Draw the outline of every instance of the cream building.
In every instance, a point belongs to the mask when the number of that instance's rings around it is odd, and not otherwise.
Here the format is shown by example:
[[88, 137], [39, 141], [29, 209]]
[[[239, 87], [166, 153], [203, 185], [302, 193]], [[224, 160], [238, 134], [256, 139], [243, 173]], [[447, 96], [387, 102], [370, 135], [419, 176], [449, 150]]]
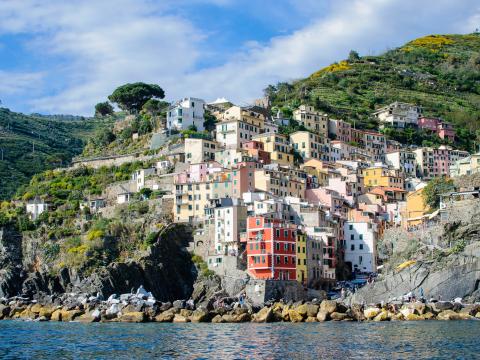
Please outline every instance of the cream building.
[[286, 136], [276, 133], [265, 133], [254, 136], [252, 139], [259, 142], [264, 143], [264, 151], [269, 152], [270, 154], [270, 158], [272, 163], [276, 163], [280, 165], [285, 166], [293, 165], [294, 158], [292, 152], [292, 147]]
[[324, 137], [328, 137], [328, 116], [317, 111], [316, 112], [314, 106], [302, 105], [297, 109], [293, 113], [293, 118], [308, 129], [317, 133]]
[[189, 164], [198, 163], [214, 160], [216, 151], [218, 146], [216, 141], [206, 140], [207, 139], [186, 138], [185, 141], [185, 162]]
[[305, 159], [312, 159], [310, 158], [326, 161], [330, 161], [330, 150], [327, 139], [320, 136], [307, 131], [298, 131], [290, 134], [290, 141], [297, 152]]

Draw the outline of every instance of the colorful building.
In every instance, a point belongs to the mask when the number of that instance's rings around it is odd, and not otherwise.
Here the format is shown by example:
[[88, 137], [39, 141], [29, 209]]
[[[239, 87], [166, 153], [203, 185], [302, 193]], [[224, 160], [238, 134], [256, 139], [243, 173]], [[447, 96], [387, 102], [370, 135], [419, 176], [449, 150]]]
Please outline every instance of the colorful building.
[[297, 229], [295, 225], [285, 223], [279, 220], [273, 219], [267, 219], [263, 217], [247, 217], [246, 245], [247, 263], [247, 269], [252, 278], [259, 279], [288, 280], [297, 280], [296, 269], [296, 249]]
[[296, 243], [296, 259], [297, 263], [296, 268], [297, 281], [303, 284], [307, 284], [308, 279], [307, 264], [307, 237], [305, 233], [297, 232]]
[[308, 131], [298, 131], [290, 134], [290, 141], [296, 151], [305, 159], [311, 159], [309, 158], [317, 159], [325, 161], [330, 161], [330, 148], [327, 139]]
[[314, 106], [302, 105], [297, 109], [293, 113], [293, 118], [308, 129], [316, 133], [321, 135], [326, 138], [328, 137], [328, 116], [317, 111], [316, 112]]
[[375, 187], [380, 186], [387, 187], [404, 188], [404, 177], [399, 170], [394, 169], [390, 169], [384, 166], [375, 166], [363, 170], [364, 182], [365, 187]]

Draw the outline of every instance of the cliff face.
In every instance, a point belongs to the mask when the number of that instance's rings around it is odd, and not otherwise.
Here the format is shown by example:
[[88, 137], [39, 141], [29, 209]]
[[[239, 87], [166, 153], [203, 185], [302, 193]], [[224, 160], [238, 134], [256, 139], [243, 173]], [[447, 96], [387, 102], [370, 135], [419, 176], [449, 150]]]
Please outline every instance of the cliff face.
[[137, 289], [141, 285], [148, 289], [159, 300], [164, 301], [188, 298], [192, 293], [194, 283], [197, 277], [197, 271], [185, 247], [191, 239], [191, 232], [186, 226], [172, 225], [162, 231], [157, 242], [149, 248], [135, 260], [123, 262], [117, 262], [95, 268], [91, 273], [85, 274], [77, 270], [63, 268], [55, 273], [42, 256], [42, 248], [38, 246], [34, 239], [26, 239], [20, 233], [7, 229], [0, 230], [0, 288], [0, 297], [9, 297], [19, 295], [34, 297], [71, 292], [92, 294], [101, 293], [105, 298], [114, 293], [129, 293], [133, 288]]
[[[469, 200], [455, 203], [448, 207], [444, 216], [445, 221], [429, 228], [410, 233], [397, 229], [392, 229], [386, 232], [383, 241], [379, 246], [380, 254], [388, 259], [382, 273], [375, 283], [365, 286], [350, 298], [354, 302], [378, 303], [400, 297], [412, 291], [418, 297], [422, 288], [425, 298], [434, 298], [449, 300], [459, 297], [473, 301], [480, 301], [480, 200]], [[407, 261], [416, 261], [411, 265], [404, 268], [398, 266]]]

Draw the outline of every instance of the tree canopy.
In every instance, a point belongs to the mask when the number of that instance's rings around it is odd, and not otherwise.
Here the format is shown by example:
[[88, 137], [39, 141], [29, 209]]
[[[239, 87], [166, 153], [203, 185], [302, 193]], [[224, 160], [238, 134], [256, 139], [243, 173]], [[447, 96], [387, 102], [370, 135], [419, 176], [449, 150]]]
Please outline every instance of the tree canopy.
[[423, 190], [423, 196], [424, 204], [428, 206], [433, 209], [438, 209], [440, 202], [440, 194], [447, 193], [454, 190], [454, 185], [453, 180], [443, 177], [438, 177], [429, 181], [427, 185]]
[[128, 83], [117, 88], [108, 98], [111, 102], [117, 103], [120, 108], [127, 111], [136, 113], [140, 111], [147, 101], [151, 99], [162, 99], [165, 95], [164, 90], [159, 85], [153, 84], [148, 84], [141, 82], [135, 83]]
[[104, 116], [113, 114], [113, 112], [114, 110], [112, 105], [107, 101], [105, 102], [101, 102], [96, 104], [95, 107], [95, 115], [98, 116]]

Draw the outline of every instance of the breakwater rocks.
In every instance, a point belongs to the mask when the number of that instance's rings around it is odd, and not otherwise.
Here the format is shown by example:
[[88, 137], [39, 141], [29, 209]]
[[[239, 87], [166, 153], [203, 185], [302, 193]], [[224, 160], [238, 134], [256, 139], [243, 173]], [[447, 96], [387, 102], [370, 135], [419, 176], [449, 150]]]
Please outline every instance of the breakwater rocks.
[[275, 302], [256, 307], [246, 304], [241, 305], [232, 298], [225, 298], [213, 304], [210, 308], [196, 307], [192, 301], [179, 300], [172, 302], [159, 302], [141, 287], [135, 294], [112, 295], [108, 300], [102, 300], [101, 296], [75, 297], [66, 295], [51, 302], [38, 302], [20, 298], [3, 299], [0, 303], [0, 319], [18, 319], [38, 321], [115, 322], [139, 323], [144, 322], [173, 322], [177, 323], [196, 322], [227, 323], [255, 322], [259, 323], [272, 322], [304, 322], [349, 321], [441, 320], [469, 320], [480, 319], [480, 304], [463, 304], [452, 302], [429, 302], [392, 303], [385, 305], [367, 305], [353, 304], [349, 307], [340, 302], [329, 300], [291, 303]]

